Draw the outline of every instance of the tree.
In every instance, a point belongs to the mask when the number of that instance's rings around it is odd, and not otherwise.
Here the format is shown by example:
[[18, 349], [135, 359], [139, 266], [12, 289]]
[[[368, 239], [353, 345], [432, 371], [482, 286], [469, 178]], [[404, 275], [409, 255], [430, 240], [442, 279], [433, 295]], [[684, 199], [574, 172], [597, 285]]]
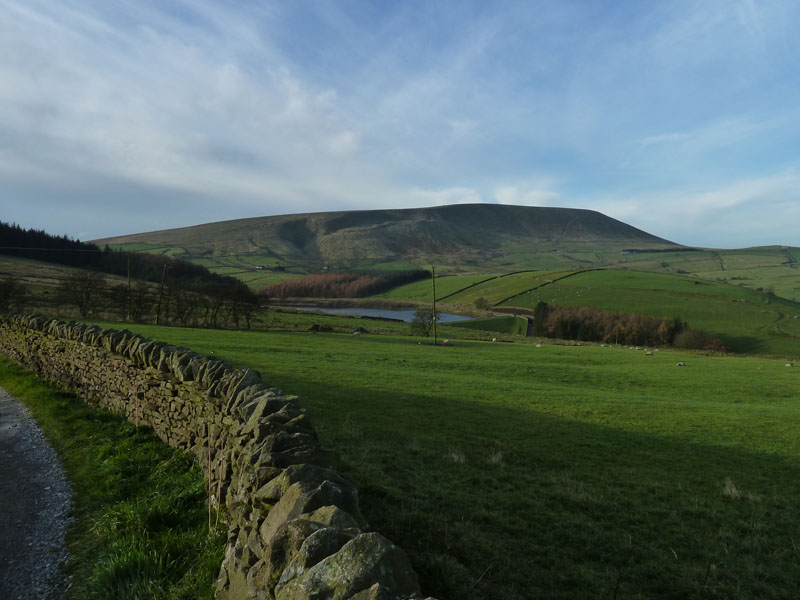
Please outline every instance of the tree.
[[58, 289], [58, 298], [62, 303], [75, 306], [83, 319], [97, 310], [101, 299], [105, 294], [105, 280], [102, 274], [94, 271], [79, 270], [72, 273], [64, 278], [61, 282]]
[[[417, 309], [414, 314], [410, 323], [410, 328], [412, 335], [418, 335], [426, 337], [429, 337], [434, 323], [434, 318], [432, 310], [428, 309]], [[437, 314], [436, 319], [438, 323], [439, 318]]]
[[490, 307], [490, 303], [485, 297], [481, 296], [475, 300], [474, 305], [476, 309], [481, 310], [486, 310]]
[[11, 274], [9, 274], [0, 281], [0, 312], [5, 313], [11, 311], [22, 312], [24, 308], [26, 296], [26, 288], [24, 284]]
[[534, 310], [534, 316], [532, 326], [532, 334], [535, 336], [543, 336], [547, 335], [547, 329], [546, 325], [550, 310], [550, 306], [546, 303], [540, 300], [537, 304]]

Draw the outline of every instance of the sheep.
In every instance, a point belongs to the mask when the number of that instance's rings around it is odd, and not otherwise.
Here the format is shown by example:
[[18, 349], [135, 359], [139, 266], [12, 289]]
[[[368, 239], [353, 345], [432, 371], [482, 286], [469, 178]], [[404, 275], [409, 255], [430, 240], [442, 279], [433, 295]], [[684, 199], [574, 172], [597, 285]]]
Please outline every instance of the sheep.
[[676, 365], [676, 366], [681, 367], [683, 367], [687, 365], [683, 362], [678, 362]]

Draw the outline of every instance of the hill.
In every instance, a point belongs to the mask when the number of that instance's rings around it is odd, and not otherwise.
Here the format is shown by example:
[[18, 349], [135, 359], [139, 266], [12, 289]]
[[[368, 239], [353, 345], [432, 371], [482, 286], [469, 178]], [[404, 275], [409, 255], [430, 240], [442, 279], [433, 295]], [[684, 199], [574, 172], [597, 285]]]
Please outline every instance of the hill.
[[95, 242], [125, 249], [178, 255], [231, 275], [237, 269], [250, 272], [256, 266], [273, 267], [279, 265], [291, 271], [313, 270], [325, 267], [345, 268], [406, 269], [433, 263], [452, 270], [475, 269], [509, 270], [539, 266], [542, 254], [550, 254], [554, 263], [597, 261], [599, 251], [618, 258], [624, 248], [671, 250], [682, 247], [594, 211], [579, 209], [532, 207], [485, 204], [469, 204], [417, 209], [381, 210], [311, 213], [243, 219], [102, 239]]

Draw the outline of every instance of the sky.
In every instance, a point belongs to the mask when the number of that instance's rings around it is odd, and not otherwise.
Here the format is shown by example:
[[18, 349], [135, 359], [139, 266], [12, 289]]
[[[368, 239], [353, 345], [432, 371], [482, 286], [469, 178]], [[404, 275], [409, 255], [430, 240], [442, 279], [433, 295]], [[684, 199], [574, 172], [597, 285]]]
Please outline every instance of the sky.
[[682, 244], [727, 248], [774, 244], [800, 245], [800, 3], [795, 0], [530, 0], [516, 1], [357, 0], [284, 1], [206, 0], [3, 0], [0, 4], [0, 220], [84, 240], [237, 218], [331, 210], [406, 208], [477, 202], [592, 209]]

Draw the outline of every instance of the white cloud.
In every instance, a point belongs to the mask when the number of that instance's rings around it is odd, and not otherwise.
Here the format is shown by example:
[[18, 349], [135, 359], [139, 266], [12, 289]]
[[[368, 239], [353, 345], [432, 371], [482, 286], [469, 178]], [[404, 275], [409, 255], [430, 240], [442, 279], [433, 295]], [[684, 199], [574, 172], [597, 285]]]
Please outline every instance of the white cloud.
[[452, 204], [475, 203], [480, 203], [484, 202], [481, 196], [476, 190], [466, 187], [452, 187], [441, 189], [432, 189], [414, 188], [409, 191], [406, 200], [408, 206], [422, 207], [448, 205]]
[[[181, 36], [149, 24], [160, 22], [161, 13], [137, 12], [133, 17], [144, 21], [133, 27], [113, 28], [96, 16], [57, 5], [36, 11], [11, 1], [4, 10], [14, 16], [15, 27], [2, 27], [0, 49], [17, 48], [4, 63], [2, 80], [8, 83], [0, 89], [0, 130], [4, 135], [2, 154], [14, 151], [16, 162], [29, 171], [48, 170], [52, 177], [70, 172], [95, 173], [193, 193], [223, 197], [278, 195], [286, 191], [286, 181], [316, 182], [319, 188], [332, 174], [348, 175], [347, 160], [359, 154], [362, 135], [339, 111], [335, 92], [307, 87], [282, 62], [270, 62], [271, 50], [260, 48], [266, 63], [248, 69], [243, 61], [235, 64], [230, 60], [239, 50], [238, 39], [217, 39], [205, 29], [182, 27]], [[227, 31], [241, 35], [251, 49], [258, 38], [241, 19]], [[216, 10], [213, 16], [223, 22], [231, 17]], [[110, 35], [115, 39], [111, 47], [105, 42]]]
[[654, 147], [674, 153], [697, 153], [727, 147], [745, 142], [750, 138], [767, 133], [771, 129], [777, 126], [775, 122], [768, 120], [759, 121], [745, 117], [723, 119], [686, 131], [660, 133], [644, 137], [641, 141], [641, 146], [645, 148]]
[[624, 198], [597, 201], [593, 207], [608, 215], [636, 226], [656, 235], [686, 244], [722, 247], [733, 247], [749, 245], [800, 244], [796, 225], [800, 210], [800, 178], [793, 171], [765, 177], [745, 179], [710, 189], [663, 191]]
[[562, 200], [559, 194], [546, 187], [527, 188], [521, 189], [515, 186], [502, 186], [497, 188], [494, 193], [494, 198], [497, 203], [503, 204], [533, 206], [559, 206]]

